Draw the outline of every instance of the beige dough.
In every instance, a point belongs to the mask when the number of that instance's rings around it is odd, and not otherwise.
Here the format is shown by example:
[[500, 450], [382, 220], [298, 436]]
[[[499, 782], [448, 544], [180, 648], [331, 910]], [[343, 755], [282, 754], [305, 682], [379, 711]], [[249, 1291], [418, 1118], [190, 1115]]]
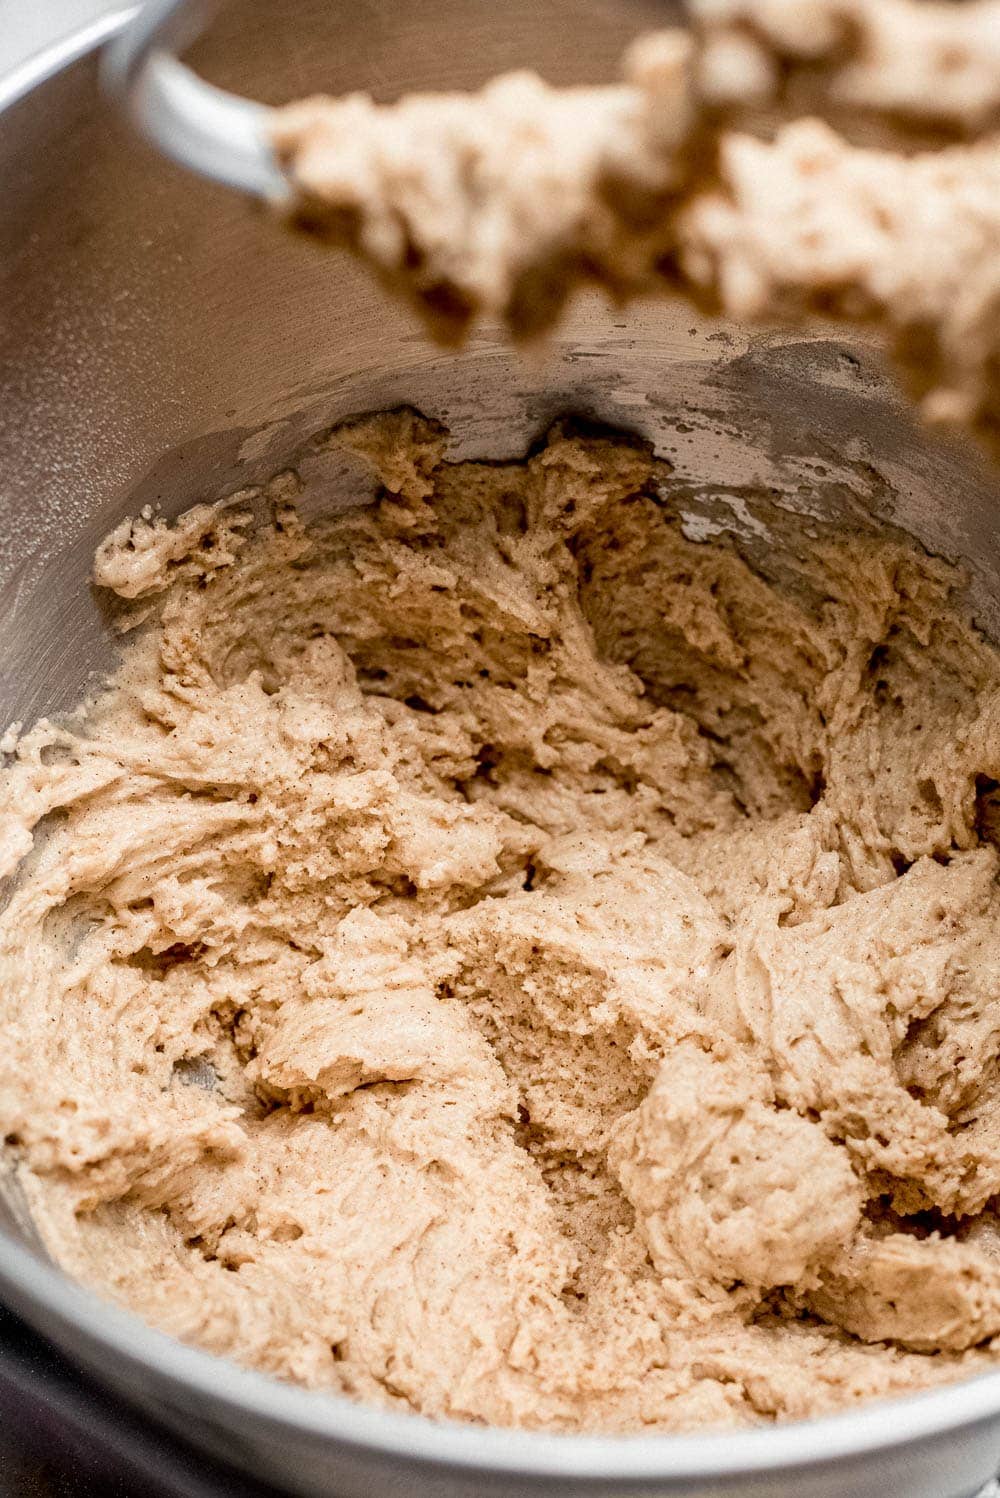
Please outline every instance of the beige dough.
[[[291, 219], [299, 228], [355, 251], [397, 292], [409, 298], [439, 339], [458, 340], [480, 316], [499, 318], [521, 339], [546, 332], [580, 283], [596, 283], [618, 300], [659, 291], [683, 295], [738, 319], [798, 318], [813, 313], [880, 326], [928, 420], [965, 429], [1000, 456], [1000, 8], [998, 0], [940, 4], [929, 0], [691, 0], [689, 26], [640, 38], [622, 61], [622, 83], [601, 87], [553, 88], [529, 71], [500, 76], [476, 94], [417, 94], [383, 106], [366, 95], [302, 100], [276, 113], [272, 138], [295, 190]], [[858, 130], [859, 116], [884, 128]]]
[[436, 1416], [554, 1429], [672, 1430], [800, 1417], [968, 1375], [996, 1364], [1000, 1344], [1000, 890], [1000, 657], [963, 621], [954, 572], [890, 536], [822, 541], [782, 587], [753, 573], [730, 542], [684, 539], [666, 465], [636, 444], [557, 430], [523, 463], [449, 463], [443, 430], [405, 410], [348, 425], [328, 441], [377, 471], [385, 487], [377, 504], [303, 526], [292, 475], [271, 484], [258, 526], [241, 500], [122, 526], [98, 553], [95, 581], [132, 601], [134, 633], [120, 676], [77, 721], [26, 733], [0, 791], [0, 852], [19, 877], [0, 920], [0, 1125], [45, 1243], [68, 1270], [175, 1335], [286, 1379]]

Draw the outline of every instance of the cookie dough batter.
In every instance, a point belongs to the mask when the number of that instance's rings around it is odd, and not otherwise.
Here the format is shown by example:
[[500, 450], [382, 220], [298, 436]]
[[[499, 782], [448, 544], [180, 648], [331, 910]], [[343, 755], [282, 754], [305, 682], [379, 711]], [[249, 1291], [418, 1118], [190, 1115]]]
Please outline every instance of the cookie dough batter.
[[291, 474], [256, 496], [122, 525], [97, 554], [95, 582], [125, 599], [134, 631], [120, 676], [77, 721], [24, 734], [0, 790], [2, 867], [21, 870], [0, 921], [0, 1125], [45, 1243], [66, 1269], [178, 1336], [286, 1379], [436, 1416], [555, 1429], [668, 1430], [799, 1417], [975, 1373], [1000, 1353], [1000, 889], [1000, 658], [961, 618], [952, 570], [893, 538], [824, 542], [782, 588], [753, 573], [727, 541], [687, 541], [671, 502], [669, 466], [632, 441], [557, 430], [523, 463], [449, 463], [443, 429], [406, 410], [342, 426], [327, 441], [379, 473], [379, 502], [304, 527]]

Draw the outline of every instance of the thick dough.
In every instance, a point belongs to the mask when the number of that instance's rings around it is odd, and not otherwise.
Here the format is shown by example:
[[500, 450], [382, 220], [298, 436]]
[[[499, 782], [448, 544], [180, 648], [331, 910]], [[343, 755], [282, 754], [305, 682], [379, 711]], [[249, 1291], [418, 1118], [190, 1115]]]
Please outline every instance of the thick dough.
[[347, 425], [328, 439], [377, 471], [385, 488], [376, 504], [303, 526], [291, 475], [274, 483], [260, 525], [239, 501], [122, 526], [98, 553], [95, 578], [145, 612], [118, 678], [76, 723], [26, 733], [3, 780], [0, 854], [20, 873], [0, 922], [0, 1121], [44, 1240], [67, 1269], [176, 1335], [291, 1380], [437, 1416], [556, 1429], [664, 1430], [798, 1417], [967, 1375], [996, 1364], [1000, 1329], [1000, 1239], [992, 1206], [1000, 1189], [1000, 658], [962, 619], [952, 569], [890, 536], [821, 541], [784, 587], [753, 573], [730, 543], [687, 541], [671, 503], [669, 469], [636, 443], [558, 429], [523, 463], [449, 463], [443, 430], [405, 410]]
[[[620, 84], [556, 89], [529, 71], [502, 75], [477, 93], [416, 93], [386, 106], [364, 94], [306, 99], [275, 112], [271, 138], [292, 185], [291, 220], [302, 229], [355, 251], [397, 292], [410, 299], [438, 339], [460, 339], [479, 316], [499, 317], [518, 338], [546, 331], [580, 283], [597, 283], [618, 300], [657, 291], [684, 295], [738, 319], [801, 318], [810, 312], [880, 326], [928, 420], [966, 429], [1000, 457], [1000, 135], [1000, 2], [934, 3], [930, 0], [689, 0], [690, 25], [641, 37], [624, 57]], [[871, 149], [874, 118], [884, 126]]]

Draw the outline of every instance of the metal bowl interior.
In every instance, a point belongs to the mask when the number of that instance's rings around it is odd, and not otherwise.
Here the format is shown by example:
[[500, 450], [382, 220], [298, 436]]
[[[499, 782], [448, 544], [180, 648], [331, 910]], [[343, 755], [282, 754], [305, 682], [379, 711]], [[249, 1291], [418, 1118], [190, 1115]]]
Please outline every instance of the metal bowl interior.
[[[983, 628], [1000, 640], [1000, 549], [995, 545], [996, 479], [969, 452], [929, 438], [915, 423], [872, 344], [827, 328], [749, 333], [665, 301], [621, 311], [592, 296], [577, 303], [542, 360], [523, 360], [495, 330], [481, 330], [460, 353], [442, 352], [349, 261], [289, 237], [249, 204], [167, 166], [131, 140], [98, 99], [94, 50], [121, 15], [23, 68], [1, 94], [0, 398], [0, 722], [27, 721], [73, 708], [115, 661], [114, 636], [88, 581], [94, 546], [121, 516], [151, 502], [170, 514], [297, 466], [307, 510], [364, 501], [347, 474], [313, 452], [310, 439], [345, 415], [408, 402], [451, 426], [456, 454], [499, 458], [521, 453], [559, 413], [570, 411], [641, 433], [676, 464], [672, 501], [697, 524], [726, 528], [763, 569], [778, 573], [797, 545], [832, 526], [891, 523], [968, 569], [970, 606]], [[435, 1425], [281, 1387], [172, 1342], [78, 1289], [47, 1263], [11, 1180], [0, 1175], [0, 1293], [95, 1373], [193, 1439], [303, 1494], [537, 1492], [760, 1494], [970, 1494], [995, 1470], [1000, 1441], [1000, 1373], [943, 1391], [803, 1426], [686, 1438], [547, 1437]], [[278, 6], [260, 0], [229, 8], [192, 57], [212, 80], [272, 103], [313, 91], [367, 87], [387, 100], [412, 87], [472, 87], [501, 69], [530, 63], [556, 82], [603, 81], [631, 35], [665, 17], [660, 0], [509, 0], [501, 8], [472, 0], [366, 0], [350, 8], [313, 0]]]

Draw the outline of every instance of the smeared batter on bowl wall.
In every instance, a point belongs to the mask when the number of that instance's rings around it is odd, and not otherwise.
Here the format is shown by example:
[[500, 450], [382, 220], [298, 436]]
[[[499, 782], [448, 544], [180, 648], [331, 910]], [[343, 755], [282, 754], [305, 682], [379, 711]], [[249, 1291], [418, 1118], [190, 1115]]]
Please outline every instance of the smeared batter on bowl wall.
[[44, 1240], [65, 1268], [180, 1337], [287, 1379], [433, 1415], [556, 1429], [679, 1429], [803, 1416], [973, 1373], [998, 1361], [1000, 1241], [992, 1205], [1000, 1186], [1000, 896], [997, 885], [1000, 658], [963, 620], [952, 570], [891, 536], [821, 541], [782, 588], [752, 572], [729, 541], [687, 541], [670, 497], [670, 469], [636, 443], [558, 429], [523, 463], [449, 463], [442, 429], [407, 411], [351, 423], [330, 438], [375, 467], [385, 487], [377, 504], [304, 526], [291, 476], [271, 486], [272, 521], [256, 527], [237, 502], [122, 526], [99, 553], [94, 576], [144, 613], [119, 678], [76, 723], [25, 733], [2, 787], [4, 865], [21, 871], [0, 922], [0, 1120]]

